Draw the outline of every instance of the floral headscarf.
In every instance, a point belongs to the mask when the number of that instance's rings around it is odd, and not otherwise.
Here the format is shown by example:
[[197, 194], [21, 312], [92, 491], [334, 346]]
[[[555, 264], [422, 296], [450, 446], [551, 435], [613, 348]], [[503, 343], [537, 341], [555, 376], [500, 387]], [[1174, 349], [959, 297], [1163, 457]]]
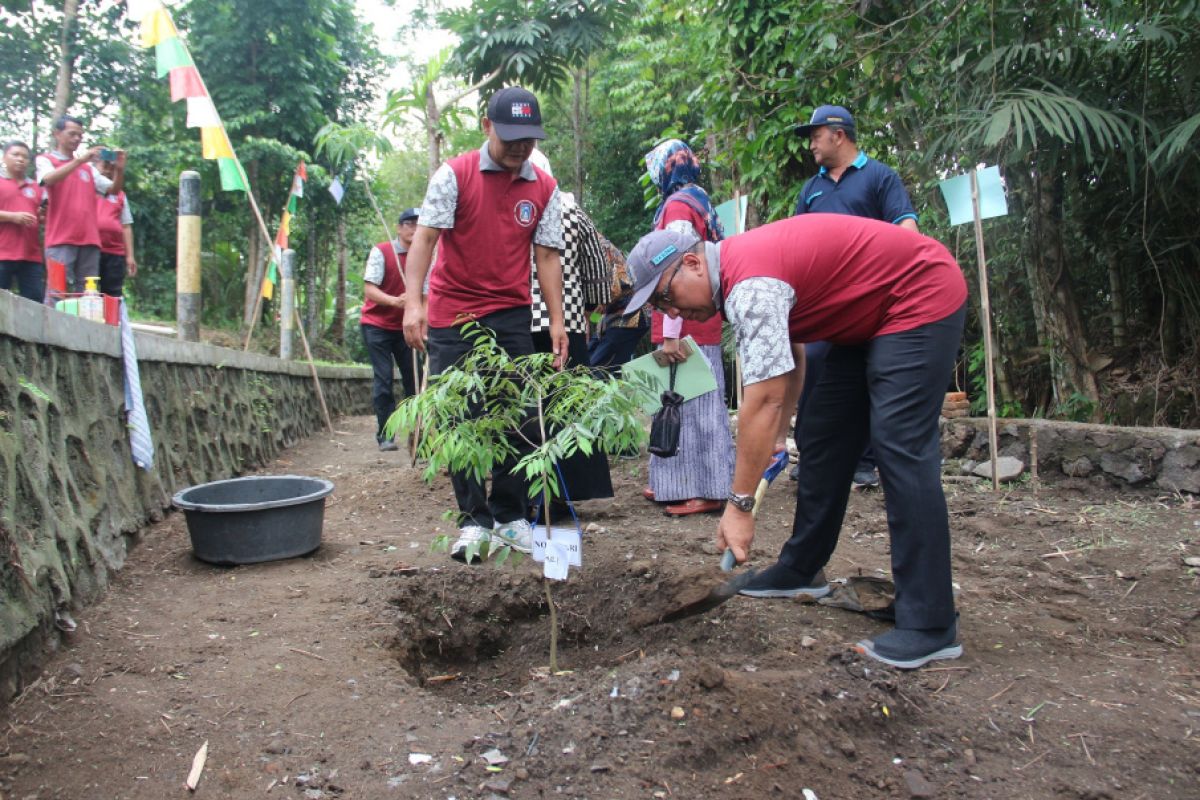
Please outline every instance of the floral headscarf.
[[645, 156], [646, 167], [652, 182], [659, 190], [661, 201], [655, 213], [654, 222], [656, 228], [669, 199], [683, 200], [705, 218], [709, 241], [720, 241], [723, 237], [722, 227], [707, 193], [696, 184], [700, 174], [700, 165], [694, 153], [687, 144], [677, 139], [668, 139], [658, 145]]

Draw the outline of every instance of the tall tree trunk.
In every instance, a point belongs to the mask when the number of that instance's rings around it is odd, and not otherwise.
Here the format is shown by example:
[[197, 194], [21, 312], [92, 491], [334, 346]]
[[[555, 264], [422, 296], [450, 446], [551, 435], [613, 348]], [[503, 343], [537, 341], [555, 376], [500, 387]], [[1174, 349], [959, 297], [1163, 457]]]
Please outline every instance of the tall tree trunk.
[[1123, 283], [1121, 279], [1119, 251], [1114, 248], [1109, 251], [1108, 258], [1108, 274], [1110, 289], [1110, 303], [1111, 307], [1113, 344], [1115, 348], [1124, 348], [1126, 341], [1126, 320], [1125, 303]]
[[79, 0], [65, 0], [63, 11], [63, 21], [60, 38], [60, 54], [53, 112], [53, 119], [66, 113], [71, 97], [71, 82], [73, 74], [74, 60], [73, 47]]
[[335, 302], [334, 317], [329, 329], [330, 338], [339, 345], [343, 345], [345, 338], [346, 306], [347, 249], [346, 234], [346, 225], [343, 217], [339, 217], [336, 230], [337, 252], [337, 278], [335, 290]]
[[1178, 361], [1180, 350], [1180, 310], [1181, 306], [1179, 292], [1173, 291], [1169, 286], [1165, 302], [1163, 306], [1162, 331], [1161, 341], [1164, 364], [1171, 367]]
[[1047, 349], [1056, 404], [1062, 406], [1077, 396], [1091, 403], [1093, 419], [1098, 419], [1099, 397], [1097, 382], [1088, 362], [1085, 330], [1064, 253], [1062, 203], [1063, 176], [1052, 154], [1035, 153], [1035, 164], [1031, 182], [1034, 199], [1034, 234], [1030, 239], [1031, 251], [1025, 261], [1039, 340]]
[[586, 117], [586, 85], [588, 78], [586, 67], [575, 70], [573, 77], [573, 94], [572, 121], [574, 152], [574, 186], [577, 205], [582, 207], [584, 203], [584, 172], [583, 163], [584, 133], [587, 124]]
[[439, 130], [440, 112], [436, 100], [432, 81], [426, 88], [425, 97], [426, 107], [423, 122], [426, 130], [428, 157], [428, 175], [431, 180], [441, 163], [440, 151], [441, 143], [441, 135]]
[[317, 237], [314, 229], [306, 236], [307, 254], [307, 268], [305, 277], [306, 307], [304, 318], [305, 329], [310, 340], [315, 340], [318, 292], [317, 287], [318, 262], [317, 255]]

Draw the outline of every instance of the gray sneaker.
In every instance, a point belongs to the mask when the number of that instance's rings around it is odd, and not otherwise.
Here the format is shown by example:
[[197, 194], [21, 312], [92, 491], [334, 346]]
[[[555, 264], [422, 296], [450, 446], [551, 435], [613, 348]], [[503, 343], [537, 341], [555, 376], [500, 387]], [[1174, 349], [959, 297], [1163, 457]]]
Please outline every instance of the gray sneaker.
[[529, 522], [524, 519], [518, 519], [507, 523], [496, 523], [494, 533], [498, 543], [506, 544], [523, 553], [530, 553], [532, 548], [532, 528]]
[[803, 595], [815, 599], [823, 598], [832, 591], [821, 569], [811, 580], [806, 580], [803, 575], [777, 562], [777, 563], [763, 570], [738, 593], [745, 596], [760, 598], [791, 598]]
[[[482, 546], [489, 542], [491, 537], [491, 532], [480, 526], [471, 524], [460, 527], [460, 535], [451, 547], [450, 556], [456, 560], [467, 562], [467, 551], [469, 546], [476, 543]], [[472, 560], [479, 559], [477, 554]]]
[[396, 451], [399, 449], [397, 444], [392, 440], [383, 440], [378, 443], [378, 449], [382, 452], [389, 452]]
[[916, 669], [936, 660], [958, 659], [963, 653], [962, 645], [957, 642], [957, 624], [941, 630], [919, 630], [895, 628], [871, 639], [859, 641], [854, 648], [859, 653], [881, 662], [900, 669]]

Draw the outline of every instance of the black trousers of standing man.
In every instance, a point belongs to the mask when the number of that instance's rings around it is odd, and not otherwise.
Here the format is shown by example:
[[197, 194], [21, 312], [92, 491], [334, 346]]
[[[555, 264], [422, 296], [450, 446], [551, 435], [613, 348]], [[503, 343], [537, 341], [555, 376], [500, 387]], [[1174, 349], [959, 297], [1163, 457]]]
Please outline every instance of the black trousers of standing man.
[[[512, 471], [520, 457], [532, 451], [526, 440], [514, 434], [510, 441], [518, 451], [518, 457], [507, 460], [492, 470], [492, 490], [489, 496], [484, 484], [464, 473], [451, 473], [451, 480], [464, 524], [478, 525], [490, 531], [495, 523], [504, 524], [525, 518], [529, 501], [526, 479]], [[492, 332], [499, 347], [513, 358], [532, 354], [534, 350], [531, 332], [532, 313], [529, 305], [495, 312], [479, 318], [476, 323]], [[427, 348], [431, 375], [438, 375], [455, 365], [471, 350], [472, 343], [463, 336], [461, 327], [435, 328], [429, 327]], [[479, 401], [467, 410], [470, 415], [479, 415], [484, 404]], [[536, 437], [536, 427], [528, 433]]]
[[910, 629], [944, 629], [954, 623], [948, 514], [941, 484], [941, 461], [938, 419], [962, 333], [966, 305], [944, 319], [908, 331], [878, 337], [861, 346], [834, 346], [827, 357], [824, 374], [808, 404], [802, 424], [803, 446], [792, 535], [782, 548], [779, 562], [809, 577], [825, 566], [834, 551], [845, 514], [853, 471], [868, 438], [874, 449], [884, 491], [890, 539], [897, 628]]
[[384, 426], [396, 408], [394, 392], [394, 368], [399, 367], [405, 397], [413, 397], [416, 392], [414, 369], [411, 351], [405, 340], [403, 330], [391, 330], [364, 323], [360, 327], [373, 372], [373, 406], [377, 420], [376, 440], [382, 443]]

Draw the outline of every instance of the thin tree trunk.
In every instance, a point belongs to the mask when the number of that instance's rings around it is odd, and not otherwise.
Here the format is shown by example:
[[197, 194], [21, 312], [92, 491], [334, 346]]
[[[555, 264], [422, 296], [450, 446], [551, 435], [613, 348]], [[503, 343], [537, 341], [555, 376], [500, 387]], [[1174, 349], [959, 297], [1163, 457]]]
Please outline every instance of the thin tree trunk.
[[335, 304], [334, 317], [329, 329], [330, 338], [339, 345], [344, 344], [346, 315], [346, 292], [347, 258], [346, 225], [343, 217], [339, 217], [336, 230], [337, 252], [337, 278], [335, 290]]
[[1126, 321], [1125, 302], [1123, 284], [1121, 279], [1119, 253], [1115, 248], [1109, 251], [1108, 266], [1108, 274], [1110, 289], [1110, 301], [1111, 307], [1113, 344], [1115, 348], [1123, 348], [1126, 343]]
[[1039, 340], [1047, 347], [1056, 404], [1061, 406], [1080, 396], [1091, 405], [1096, 420], [1099, 409], [1098, 385], [1088, 363], [1085, 330], [1064, 253], [1061, 198], [1062, 178], [1052, 155], [1040, 154], [1046, 165], [1036, 165], [1032, 182], [1035, 204], [1034, 235], [1030, 242], [1032, 249], [1026, 264]]
[[585, 86], [587, 79], [586, 67], [575, 70], [573, 77], [573, 96], [572, 121], [574, 152], [574, 186], [577, 205], [582, 207], [584, 203], [584, 175], [583, 162], [584, 132], [586, 128], [586, 105]]
[[1179, 320], [1181, 304], [1178, 291], [1171, 291], [1169, 287], [1163, 309], [1162, 332], [1162, 346], [1164, 362], [1166, 366], [1173, 366], [1178, 360], [1180, 351]]
[[306, 237], [307, 253], [307, 268], [305, 277], [306, 307], [304, 324], [310, 340], [315, 339], [315, 324], [317, 309], [317, 237], [312, 229]]
[[60, 38], [60, 54], [53, 112], [53, 119], [66, 113], [71, 97], [71, 82], [73, 74], [74, 60], [73, 47], [79, 0], [65, 0], [63, 11], [63, 21]]
[[426, 88], [425, 98], [426, 104], [424, 123], [426, 129], [428, 156], [428, 174], [431, 179], [441, 163], [440, 151], [441, 139], [439, 129], [440, 113], [435, 96], [432, 81]]

